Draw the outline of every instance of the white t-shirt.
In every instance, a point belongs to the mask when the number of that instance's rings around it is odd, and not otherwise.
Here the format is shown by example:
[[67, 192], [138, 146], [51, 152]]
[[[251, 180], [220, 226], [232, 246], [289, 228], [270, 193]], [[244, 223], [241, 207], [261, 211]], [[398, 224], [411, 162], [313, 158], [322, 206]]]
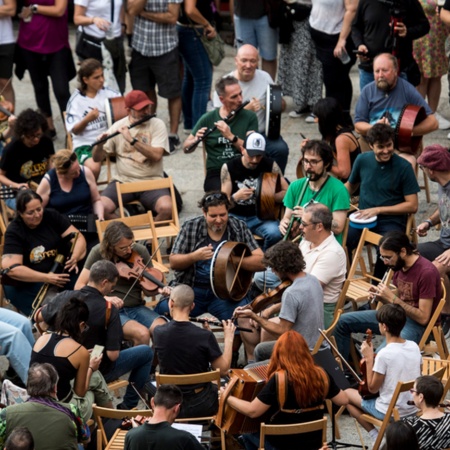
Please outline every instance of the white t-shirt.
[[[85, 17], [97, 17], [111, 21], [111, 0], [75, 0], [75, 4], [86, 8]], [[122, 0], [114, 0], [114, 20], [112, 26], [113, 37], [121, 37], [121, 27], [120, 12], [123, 4]], [[105, 32], [101, 30], [94, 24], [86, 26], [81, 26], [77, 29], [80, 31], [84, 30], [84, 32], [94, 37], [102, 39], [105, 38]]]
[[309, 20], [311, 27], [314, 29], [330, 35], [335, 35], [340, 33], [342, 28], [345, 11], [345, 7], [344, 0], [312, 0], [312, 8]]
[[73, 127], [83, 119], [87, 115], [89, 111], [96, 107], [99, 111], [99, 117], [95, 120], [90, 122], [86, 127], [83, 132], [77, 135], [72, 132], [73, 145], [74, 149], [84, 145], [90, 145], [97, 140], [98, 136], [108, 129], [105, 108], [105, 100], [109, 98], [119, 97], [121, 94], [106, 87], [97, 92], [97, 94], [93, 99], [84, 95], [77, 89], [71, 96], [67, 105], [66, 112], [66, 119], [65, 123], [67, 131], [71, 132]]
[[[0, 45], [5, 44], [10, 44], [15, 42], [12, 23], [12, 19], [9, 15], [8, 17], [1, 17], [0, 20]], [[0, 0], [0, 6], [3, 6], [5, 4], [3, 0]]]
[[[266, 94], [268, 85], [275, 83], [267, 72], [257, 69], [254, 77], [250, 82], [239, 81], [239, 84], [242, 90], [243, 101], [251, 100], [253, 97], [259, 100], [262, 106], [265, 108], [266, 104]], [[258, 120], [258, 131], [261, 133], [265, 133], [266, 111], [262, 108], [256, 112]], [[215, 107], [221, 107], [222, 104], [216, 91], [214, 92], [213, 103]], [[236, 70], [224, 76], [236, 76]]]
[[[404, 382], [414, 380], [421, 375], [421, 371], [422, 357], [418, 346], [415, 342], [406, 340], [404, 343], [390, 343], [384, 348], [380, 350], [376, 356], [373, 371], [385, 375], [385, 379], [379, 390], [379, 396], [376, 400], [376, 409], [382, 413], [386, 413], [388, 407], [396, 387], [399, 380]], [[400, 394], [399, 399], [396, 405], [401, 417], [412, 414], [417, 411], [417, 407], [407, 405], [407, 401], [412, 399], [412, 395], [408, 391]]]
[[337, 302], [344, 282], [346, 277], [346, 257], [344, 249], [337, 241], [333, 234], [323, 241], [317, 248], [311, 248], [311, 242], [307, 241], [303, 239], [299, 246], [304, 258], [306, 266], [304, 271], [313, 275], [323, 284], [324, 303], [328, 303], [332, 304]]

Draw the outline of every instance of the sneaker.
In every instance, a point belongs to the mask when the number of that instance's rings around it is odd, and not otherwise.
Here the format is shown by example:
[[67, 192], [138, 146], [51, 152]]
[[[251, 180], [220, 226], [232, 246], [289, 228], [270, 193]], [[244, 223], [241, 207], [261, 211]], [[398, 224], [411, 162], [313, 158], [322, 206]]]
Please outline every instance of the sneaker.
[[308, 123], [315, 123], [316, 116], [314, 114], [310, 113], [305, 119], [305, 122]]
[[308, 106], [301, 109], [292, 111], [289, 113], [289, 117], [294, 118], [299, 118], [306, 114], [310, 112], [310, 107]]
[[445, 339], [446, 339], [450, 338], [450, 315], [443, 315], [442, 318], [442, 328]]
[[180, 146], [180, 140], [178, 136], [176, 135], [170, 135], [169, 138], [170, 154], [173, 154]]
[[435, 115], [435, 116], [438, 121], [439, 125], [439, 129], [444, 130], [449, 129], [450, 127], [450, 121], [441, 116], [440, 114], [436, 112]]
[[190, 135], [192, 133], [192, 129], [183, 129], [183, 133], [186, 135]]

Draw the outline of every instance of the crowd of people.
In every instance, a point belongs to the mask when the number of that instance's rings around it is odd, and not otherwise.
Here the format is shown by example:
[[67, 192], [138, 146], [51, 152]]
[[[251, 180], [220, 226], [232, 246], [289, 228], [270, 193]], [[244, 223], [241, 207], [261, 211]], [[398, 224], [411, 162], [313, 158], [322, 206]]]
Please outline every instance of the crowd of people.
[[[11, 19], [16, 13], [15, 0], [0, 0], [0, 93], [13, 109], [15, 101], [11, 77], [14, 63], [17, 76], [29, 71], [39, 112], [29, 108], [12, 115], [1, 130], [0, 183], [13, 193], [6, 204], [15, 214], [4, 234], [1, 277], [4, 293], [14, 310], [0, 308], [0, 352], [9, 359], [8, 377], [25, 390], [29, 400], [0, 409], [0, 445], [12, 450], [17, 440], [37, 449], [77, 448], [89, 441], [93, 403], [111, 409], [114, 403], [106, 384], [128, 374], [129, 384], [118, 409], [131, 410], [143, 399], [153, 410], [153, 418], [126, 435], [125, 449], [134, 450], [154, 441], [164, 448], [201, 448], [188, 433], [168, 431], [175, 418], [211, 416], [218, 411], [220, 395], [227, 406], [250, 418], [267, 417], [277, 425], [321, 419], [325, 399], [346, 407], [376, 443], [378, 430], [363, 418], [367, 413], [383, 420], [398, 381], [415, 381], [414, 389], [399, 398], [396, 409], [405, 421], [386, 432], [387, 448], [399, 448], [401, 438], [420, 449], [449, 448], [448, 414], [439, 411], [442, 383], [433, 377], [421, 376], [422, 358], [418, 344], [444, 293], [448, 293], [441, 319], [444, 336], [450, 332], [449, 149], [436, 144], [417, 151], [413, 140], [450, 125], [437, 111], [441, 78], [446, 71], [443, 22], [450, 24], [450, 0], [433, 9], [428, 1], [311, 0], [261, 8], [248, 0], [234, 0], [233, 14], [237, 47], [234, 69], [216, 81], [212, 92], [213, 66], [201, 39], [216, 40], [219, 15], [216, 4], [203, 0], [136, 0], [104, 2], [75, 0], [74, 22], [77, 27], [78, 89], [70, 96], [69, 81], [77, 74], [68, 39], [67, 0], [43, 0], [22, 6], [16, 44]], [[149, 242], [135, 242], [133, 230], [118, 218], [118, 183], [164, 179], [164, 158], [180, 147], [189, 154], [202, 142], [205, 154], [205, 174], [198, 216], [185, 220], [169, 249], [170, 282], [152, 291], [129, 274], [129, 265], [138, 260], [152, 268]], [[370, 223], [371, 230], [381, 235], [373, 274], [381, 280], [387, 269], [393, 270], [393, 287], [382, 281], [370, 289], [382, 307], [342, 313], [333, 332], [341, 357], [350, 361], [351, 334], [369, 330], [384, 337], [380, 346], [362, 343], [361, 352], [367, 366], [367, 388], [377, 399], [367, 399], [336, 375], [323, 358], [333, 358], [327, 345], [320, 346], [317, 359], [311, 352], [335, 318], [346, 274], [363, 227], [348, 225], [348, 214], [357, 198], [356, 221]], [[238, 363], [241, 344], [249, 367], [262, 363], [267, 366], [267, 383], [254, 399], [243, 399], [212, 383], [154, 388], [151, 381], [156, 368], [163, 374], [185, 375], [218, 369], [224, 378]], [[273, 132], [272, 112], [265, 107], [275, 79], [296, 105], [290, 116], [317, 122], [321, 139], [302, 139], [297, 181], [284, 178], [290, 149], [280, 133]], [[420, 238], [440, 223], [440, 239], [414, 246], [406, 232], [407, 223], [419, 208], [417, 168], [438, 185], [437, 210], [414, 229]], [[232, 268], [253, 274], [253, 286], [238, 299], [218, 293], [215, 281], [228, 281], [229, 273], [219, 274], [214, 266], [226, 241], [241, 243], [244, 253], [229, 257]], [[166, 188], [123, 195], [124, 203], [138, 201], [157, 223], [172, 219], [172, 192]], [[54, 150], [56, 132], [49, 97], [49, 78], [74, 149]], [[277, 179], [277, 190], [272, 196], [272, 208], [285, 207], [282, 216], [263, 217], [257, 199], [264, 174]], [[409, 141], [400, 145], [398, 129], [407, 104], [421, 111], [409, 132]], [[209, 312], [223, 325], [224, 343], [221, 348], [207, 323], [200, 328], [189, 320]], [[97, 181], [105, 158], [114, 160], [116, 173], [105, 189], [99, 192]], [[348, 74], [358, 57], [361, 92], [352, 115], [353, 86]], [[104, 101], [121, 100], [125, 116], [109, 125]], [[169, 123], [156, 117], [157, 94], [168, 101]], [[265, 449], [288, 449], [293, 438], [267, 438]], [[318, 432], [303, 438], [303, 449], [317, 450], [323, 444]], [[259, 432], [242, 434], [246, 450], [259, 448]], [[111, 220], [100, 239], [93, 228], [96, 220]], [[259, 301], [269, 286], [278, 292], [268, 304]], [[130, 36], [131, 60], [127, 68], [124, 35]], [[187, 137], [182, 144], [178, 130], [182, 112]], [[155, 308], [146, 306], [147, 297], [159, 295]], [[125, 92], [127, 69], [133, 90]], [[279, 116], [287, 105], [281, 96]], [[32, 323], [42, 335], [33, 337]]]

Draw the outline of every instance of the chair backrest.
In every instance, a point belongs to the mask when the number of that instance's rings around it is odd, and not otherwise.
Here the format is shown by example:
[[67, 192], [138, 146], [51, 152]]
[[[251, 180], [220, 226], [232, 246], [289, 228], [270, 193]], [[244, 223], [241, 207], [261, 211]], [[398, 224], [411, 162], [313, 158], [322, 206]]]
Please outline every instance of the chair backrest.
[[[327, 418], [325, 417], [321, 419], [309, 422], [300, 423], [296, 424], [282, 425], [268, 425], [264, 423], [261, 423], [260, 430], [260, 441], [259, 450], [264, 450], [264, 446], [265, 436], [272, 435], [285, 435], [302, 434], [322, 430], [322, 442], [326, 442], [327, 422]], [[301, 444], [297, 447], [301, 449]]]
[[107, 227], [111, 222], [118, 221], [122, 222], [130, 227], [133, 232], [134, 237], [136, 241], [152, 239], [155, 235], [154, 230], [155, 225], [151, 214], [141, 214], [139, 215], [125, 217], [109, 220], [100, 221], [96, 220], [96, 225], [99, 241], [102, 242], [103, 240], [104, 233]]
[[107, 438], [103, 424], [103, 418], [114, 419], [132, 418], [137, 416], [152, 417], [154, 411], [147, 409], [149, 410], [127, 410], [111, 409], [97, 406], [94, 403], [93, 408], [93, 412], [94, 418], [98, 426], [99, 431], [101, 432], [101, 439], [104, 447], [107, 446], [108, 442]]
[[166, 384], [185, 385], [212, 382], [216, 382], [220, 385], [220, 369], [215, 369], [217, 370], [212, 371], [193, 374], [177, 375], [161, 374], [158, 372], [156, 372], [155, 377], [156, 382], [158, 387], [159, 385]]
[[[330, 339], [342, 313], [343, 313], [343, 309], [338, 309], [335, 313], [333, 320], [333, 321], [327, 330], [323, 330], [324, 334]], [[312, 351], [313, 355], [317, 353], [319, 350], [324, 340], [324, 336], [320, 335]]]
[[419, 346], [420, 350], [423, 350], [432, 331], [440, 317], [442, 310], [445, 305], [446, 301], [446, 291], [444, 283], [442, 279], [441, 280], [442, 292], [443, 294], [441, 299], [431, 317], [427, 325], [420, 341]]

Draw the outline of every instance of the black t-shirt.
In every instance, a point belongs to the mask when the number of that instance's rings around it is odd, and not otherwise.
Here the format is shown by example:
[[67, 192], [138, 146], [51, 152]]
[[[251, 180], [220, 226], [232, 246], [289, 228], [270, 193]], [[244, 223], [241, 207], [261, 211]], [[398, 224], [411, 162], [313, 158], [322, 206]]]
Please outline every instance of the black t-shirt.
[[[300, 423], [322, 419], [324, 410], [319, 409], [298, 414], [290, 413], [276, 412], [279, 410], [278, 399], [275, 376], [272, 376], [257, 397], [262, 402], [267, 405], [272, 405], [267, 415], [272, 416], [277, 413], [271, 422], [273, 424], [287, 424]], [[279, 450], [290, 450], [293, 442], [299, 439], [302, 444], [301, 450], [316, 450], [323, 446], [321, 431], [306, 434], [283, 436], [267, 436], [267, 440], [275, 447]], [[298, 404], [295, 398], [295, 393], [289, 383], [284, 409], [299, 409], [303, 406]], [[337, 395], [340, 390], [331, 376], [327, 373], [329, 384], [328, 392], [326, 398], [330, 399]], [[322, 402], [309, 405], [302, 407], [313, 407], [321, 404]]]
[[[213, 11], [211, 6], [212, 2], [211, 0], [197, 0], [195, 6], [206, 20], [210, 23], [214, 20]], [[184, 3], [185, 2], [181, 3], [181, 8], [180, 17], [178, 18], [178, 22], [186, 25], [190, 25], [196, 21], [187, 18], [185, 11]], [[202, 29], [199, 33], [203, 33]]]
[[[209, 368], [209, 364], [214, 361], [222, 355], [222, 353], [216, 339], [211, 331], [199, 327], [190, 322], [178, 322], [174, 320], [166, 324], [155, 328], [153, 335], [153, 343], [158, 357], [161, 373], [166, 374], [179, 375], [206, 372]], [[188, 391], [192, 390], [196, 386], [190, 386], [184, 390]]]
[[23, 221], [20, 217], [15, 218], [8, 227], [5, 234], [4, 254], [17, 254], [23, 256], [23, 265], [42, 273], [48, 273], [53, 265], [54, 259], [57, 254], [58, 247], [61, 243], [61, 235], [72, 225], [67, 217], [52, 209], [44, 209], [43, 217], [41, 222], [35, 229], [30, 229]]
[[234, 14], [239, 17], [247, 19], [258, 19], [266, 15], [266, 2], [259, 0], [234, 0]]
[[39, 183], [48, 169], [48, 162], [50, 158], [54, 153], [54, 148], [52, 140], [46, 136], [42, 136], [38, 144], [32, 148], [28, 147], [20, 140], [14, 140], [9, 144], [5, 148], [0, 161], [0, 169], [6, 172], [6, 176], [15, 183], [24, 183], [28, 181]]
[[450, 11], [450, 0], [445, 0], [444, 6], [442, 8], [446, 10]]
[[[264, 156], [256, 168], [252, 169], [247, 168], [243, 165], [241, 156], [227, 162], [227, 165], [232, 184], [232, 194], [233, 194], [243, 187], [250, 187], [256, 190], [260, 174], [269, 172], [270, 174], [273, 169], [273, 160], [265, 156]], [[250, 199], [235, 201], [235, 206], [229, 211], [233, 214], [248, 217], [256, 216], [256, 197], [255, 193]]]

